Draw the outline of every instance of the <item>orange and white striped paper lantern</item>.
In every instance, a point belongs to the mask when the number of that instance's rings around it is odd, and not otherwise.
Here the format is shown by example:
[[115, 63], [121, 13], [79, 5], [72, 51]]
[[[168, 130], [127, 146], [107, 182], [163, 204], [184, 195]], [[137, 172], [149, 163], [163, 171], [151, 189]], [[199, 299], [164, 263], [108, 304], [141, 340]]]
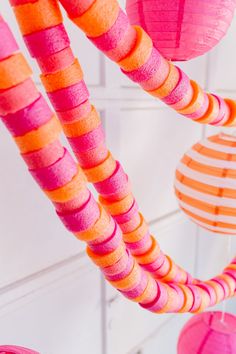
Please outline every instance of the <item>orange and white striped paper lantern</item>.
[[175, 187], [175, 192], [181, 209], [187, 214], [189, 218], [200, 226], [211, 231], [218, 233], [236, 235], [236, 136], [220, 133], [220, 134], [209, 137], [195, 144], [182, 158], [176, 170]]

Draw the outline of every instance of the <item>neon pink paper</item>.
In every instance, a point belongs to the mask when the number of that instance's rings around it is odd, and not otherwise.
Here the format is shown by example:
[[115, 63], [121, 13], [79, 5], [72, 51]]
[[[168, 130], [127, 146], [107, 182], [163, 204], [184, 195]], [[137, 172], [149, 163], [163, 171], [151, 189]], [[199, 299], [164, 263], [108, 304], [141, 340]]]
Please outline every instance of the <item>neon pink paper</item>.
[[10, 132], [13, 136], [20, 136], [25, 134], [30, 131], [38, 128], [42, 125], [48, 122], [52, 117], [53, 113], [45, 99], [40, 95], [35, 101], [26, 107], [15, 113], [6, 115], [2, 119], [4, 123], [7, 127]]
[[234, 0], [216, 0], [208, 1], [188, 0], [126, 0], [126, 10], [132, 24], [141, 25], [152, 38], [155, 46], [167, 59], [174, 60], [188, 60], [207, 52], [217, 44], [223, 37], [226, 33], [232, 20], [234, 11], [236, 4]]
[[24, 40], [32, 57], [35, 58], [47, 56], [54, 54], [70, 46], [70, 41], [66, 31], [62, 23], [61, 24], [50, 28], [24, 36]]
[[31, 174], [36, 181], [42, 189], [50, 191], [50, 190], [54, 190], [61, 187], [65, 185], [72, 180], [72, 179], [76, 174], [78, 170], [77, 165], [69, 152], [64, 147], [64, 155], [52, 165], [39, 169], [29, 170]]
[[236, 347], [236, 316], [232, 314], [226, 313], [224, 315], [224, 320], [222, 320], [223, 314], [217, 311], [218, 312], [207, 312], [196, 315], [189, 320], [183, 328], [179, 337], [177, 350], [178, 354], [194, 354], [198, 353], [217, 354], [234, 354]]
[[14, 37], [11, 32], [8, 25], [1, 18], [0, 25], [0, 41], [4, 42], [4, 45], [1, 45], [0, 48], [0, 60], [2, 60], [12, 55], [13, 53], [18, 51], [19, 49]]

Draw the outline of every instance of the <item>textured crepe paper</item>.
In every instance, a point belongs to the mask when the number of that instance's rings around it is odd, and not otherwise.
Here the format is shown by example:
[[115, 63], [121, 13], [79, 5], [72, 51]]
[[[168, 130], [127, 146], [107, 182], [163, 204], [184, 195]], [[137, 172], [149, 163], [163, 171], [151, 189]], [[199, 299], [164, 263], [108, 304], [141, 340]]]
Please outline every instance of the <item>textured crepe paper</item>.
[[[168, 259], [166, 255], [165, 256], [164, 261], [160, 266], [160, 267], [156, 269], [156, 270], [152, 272], [153, 276], [157, 278], [161, 278], [165, 276], [168, 272], [170, 268], [170, 264]], [[159, 256], [155, 257], [152, 257], [155, 259], [151, 261], [155, 262], [154, 261], [156, 258], [157, 260]], [[152, 262], [148, 263], [149, 264]]]
[[219, 134], [203, 140], [193, 146], [183, 157], [176, 171], [176, 178], [175, 182], [176, 194], [178, 200], [181, 208], [191, 219], [200, 226], [215, 232], [229, 234], [236, 234], [236, 226], [234, 218], [236, 214], [236, 209], [234, 203], [234, 199], [236, 196], [235, 185], [236, 171], [235, 167], [236, 155], [236, 138], [225, 135]]
[[37, 62], [39, 66], [42, 73], [44, 74], [56, 72], [61, 70], [61, 68], [64, 68], [69, 66], [72, 65], [75, 59], [74, 55], [71, 48], [69, 47], [68, 47], [54, 54], [52, 54], [48, 56], [37, 58]]
[[152, 262], [144, 265], [142, 265], [144, 269], [151, 273], [156, 272], [163, 264], [165, 260], [165, 256], [161, 250], [160, 253], [156, 259]]
[[2, 345], [4, 346], [0, 346], [0, 353], [5, 354], [5, 353], [8, 354], [39, 354], [41, 353], [37, 352], [34, 350], [22, 347], [10, 345]]
[[89, 7], [93, 4], [95, 0], [82, 0], [84, 1], [76, 0], [61, 0], [61, 3], [65, 8], [71, 18], [78, 17], [80, 16], [89, 9]]
[[209, 284], [199, 283], [201, 284], [197, 284], [196, 286], [201, 288], [207, 292], [210, 297], [210, 306], [214, 306], [216, 303], [217, 297], [216, 299], [216, 294], [213, 288]]
[[194, 112], [190, 114], [185, 114], [186, 117], [191, 119], [196, 120], [204, 116], [205, 112], [206, 113], [209, 106], [209, 99], [207, 94], [205, 93], [204, 92], [203, 99], [203, 100], [200, 107]]
[[110, 281], [115, 281], [123, 279], [128, 276], [133, 268], [134, 264], [134, 259], [133, 257], [129, 255], [127, 259], [127, 263], [125, 265], [124, 269], [119, 269], [117, 273], [112, 275], [107, 275], [104, 273], [106, 275], [106, 279]]
[[99, 193], [104, 196], [105, 195], [113, 194], [117, 192], [124, 187], [127, 183], [127, 177], [120, 163], [117, 160], [116, 165], [116, 167], [112, 175], [107, 178], [106, 180], [99, 182], [94, 185], [98, 193]]
[[0, 60], [2, 60], [10, 56], [19, 50], [19, 48], [7, 24], [1, 19], [0, 22], [0, 42], [4, 43], [4, 45], [0, 45]]
[[123, 279], [117, 280], [109, 280], [110, 284], [119, 290], [125, 290], [127, 291], [131, 289], [139, 283], [142, 275], [143, 270], [141, 268], [135, 260], [133, 266], [133, 267], [129, 274], [124, 277]]
[[[63, 201], [57, 202], [53, 201], [55, 208], [59, 213], [65, 213], [70, 212], [74, 210], [78, 209], [88, 200], [90, 191], [86, 188], [86, 185], [84, 185], [84, 188], [82, 188], [78, 191], [76, 195], [73, 192], [73, 197], [70, 199], [66, 201], [62, 202]], [[68, 198], [63, 198], [66, 199]]]
[[[85, 177], [80, 167], [77, 167], [77, 171], [75, 175], [74, 174], [70, 180], [69, 178], [72, 173], [73, 168], [71, 168], [71, 172], [69, 175], [69, 169], [67, 172], [69, 177], [68, 178], [68, 182], [60, 187], [57, 188], [52, 190], [45, 190], [45, 192], [49, 199], [50, 199], [54, 202], [56, 202], [61, 203], [59, 202], [65, 203], [69, 201], [74, 198], [74, 197], [82, 194], [82, 197], [84, 193], [83, 193], [86, 188], [86, 182]], [[62, 160], [63, 158], [62, 156], [58, 161]]]
[[111, 28], [106, 32], [100, 36], [96, 37], [88, 37], [96, 47], [102, 51], [109, 51], [117, 47], [120, 41], [122, 40], [130, 26], [128, 19], [124, 12], [120, 9], [119, 12], [118, 16], [115, 22]]
[[162, 283], [158, 282], [157, 285], [156, 291], [156, 295], [153, 301], [150, 302], [145, 304], [140, 304], [141, 306], [142, 307], [152, 312], [160, 311], [167, 303], [168, 299], [168, 294], [167, 289]]
[[94, 167], [92, 167], [88, 169], [84, 169], [84, 172], [89, 182], [90, 181], [92, 183], [97, 183], [104, 180], [112, 175], [116, 167], [116, 162], [110, 152], [108, 152], [108, 154], [105, 160], [100, 164]]
[[195, 312], [200, 308], [201, 304], [201, 294], [197, 286], [188, 284], [187, 287], [192, 291], [193, 297], [193, 304], [191, 310], [190, 308], [190, 312]]
[[171, 92], [161, 100], [165, 103], [169, 105], [173, 105], [177, 103], [183, 99], [188, 91], [190, 86], [190, 82], [189, 78], [183, 71], [178, 68], [179, 72], [179, 80], [177, 84]]
[[58, 138], [61, 132], [61, 126], [58, 120], [54, 115], [48, 122], [43, 125], [41, 125], [38, 129], [34, 130], [31, 131], [22, 136], [19, 136], [14, 138], [15, 142], [20, 150], [21, 153], [27, 153], [31, 152], [36, 151], [43, 148], [54, 141]]
[[60, 158], [62, 157], [64, 153], [64, 149], [59, 140], [57, 139], [51, 143], [47, 145], [41, 149], [21, 155], [27, 165], [29, 169], [38, 169], [43, 168], [49, 166], [55, 162]]
[[214, 125], [223, 125], [228, 121], [230, 113], [229, 107], [222, 98], [216, 95], [213, 96], [218, 100], [219, 106], [219, 114], [216, 120], [212, 121], [211, 124]]
[[105, 55], [112, 60], [116, 62], [118, 62], [127, 56], [132, 49], [135, 45], [137, 36], [136, 31], [133, 27], [129, 26], [123, 37], [119, 42], [115, 48], [108, 51], [104, 51]]
[[222, 286], [217, 282], [215, 282], [211, 280], [207, 281], [205, 283], [210, 285], [214, 290], [216, 295], [216, 302], [217, 304], [223, 301], [224, 297], [224, 290]]
[[67, 229], [72, 232], [76, 233], [87, 230], [99, 219], [100, 211], [98, 206], [95, 200], [91, 194], [90, 194], [89, 198], [84, 205], [80, 208], [71, 212], [65, 213], [57, 212], [57, 214]]
[[35, 101], [27, 106], [20, 110], [15, 113], [6, 115], [2, 119], [4, 123], [10, 132], [14, 136], [20, 136], [25, 134], [35, 129], [39, 128], [46, 123], [52, 118], [53, 114], [48, 104], [41, 94]]
[[188, 321], [182, 330], [179, 337], [178, 344], [178, 354], [195, 354], [200, 351], [205, 352], [211, 354], [219, 353], [224, 354], [224, 353], [231, 354], [235, 353], [236, 343], [236, 334], [235, 330], [236, 326], [236, 316], [232, 314], [226, 313], [224, 315], [224, 321], [221, 321], [223, 315], [222, 312], [206, 312], [201, 314], [200, 314], [193, 317]]
[[[92, 108], [86, 116], [82, 116], [81, 119], [79, 119], [67, 124], [63, 124], [63, 129], [65, 133], [65, 135], [69, 138], [77, 138], [77, 137], [85, 134], [90, 132], [95, 129], [101, 124], [101, 120], [99, 115], [95, 108], [92, 105]], [[77, 108], [79, 106], [76, 106], [76, 110]]]
[[82, 168], [88, 169], [98, 165], [103, 161], [105, 160], [108, 154], [108, 151], [106, 146], [103, 143], [96, 147], [96, 148], [81, 152], [78, 154], [75, 152], [77, 159]]
[[195, 0], [178, 1], [174, 2], [171, 0], [165, 1], [131, 0], [127, 0], [126, 10], [132, 24], [140, 25], [147, 31], [154, 41], [154, 45], [158, 48], [165, 57], [172, 60], [187, 60], [206, 53], [218, 43], [226, 33], [232, 19], [235, 6], [235, 1], [223, 1], [215, 0], [211, 2], [199, 2]]
[[101, 123], [98, 127], [87, 133], [83, 135], [81, 135], [77, 137], [72, 138], [68, 138], [70, 144], [74, 152], [80, 153], [81, 152], [93, 149], [100, 145], [101, 143], [105, 144], [105, 135], [104, 130], [102, 126], [102, 124]]
[[138, 227], [128, 233], [124, 233], [123, 236], [124, 241], [128, 243], [134, 242], [138, 242], [139, 241], [145, 236], [148, 231], [148, 226], [142, 214], [140, 213], [139, 212], [140, 217], [140, 221]]
[[54, 54], [70, 46], [70, 41], [65, 29], [63, 25], [61, 24], [41, 31], [30, 34], [24, 36], [24, 40], [32, 57], [35, 58], [47, 56]]
[[166, 287], [167, 295], [167, 300], [165, 304], [162, 308], [158, 309], [154, 309], [156, 310], [154, 312], [159, 314], [168, 313], [174, 313], [178, 312], [181, 308], [181, 304], [182, 306], [184, 301], [183, 294], [182, 296], [180, 290], [177, 286], [175, 287], [171, 287], [173, 286], [163, 283], [162, 284], [162, 285], [165, 289]]
[[104, 207], [111, 215], [115, 215], [127, 212], [133, 204], [134, 198], [132, 194], [133, 193], [128, 193], [125, 197], [119, 200], [115, 201], [112, 202], [108, 201], [101, 196], [99, 196], [99, 201]]
[[179, 81], [180, 77], [180, 70], [175, 66], [171, 63], [170, 64], [170, 69], [167, 77], [162, 85], [154, 90], [149, 92], [152, 96], [164, 99], [164, 98], [169, 96], [173, 91], [176, 87]]
[[113, 232], [115, 225], [114, 221], [106, 212], [100, 205], [98, 205], [99, 209], [99, 215], [97, 220], [95, 220], [94, 224], [87, 230], [80, 231], [76, 233], [75, 234], [76, 237], [81, 240], [85, 241], [89, 243], [94, 242], [92, 243], [100, 242], [106, 239]]
[[119, 225], [123, 233], [128, 233], [133, 231], [133, 230], [137, 228], [140, 222], [140, 217], [139, 212], [138, 212], [133, 215], [132, 219], [124, 223], [120, 223]]
[[122, 294], [129, 299], [134, 302], [138, 302], [137, 303], [141, 301], [147, 296], [146, 294], [146, 290], [148, 286], [149, 277], [147, 273], [146, 272], [142, 272], [140, 280], [138, 284], [129, 290], [127, 291], [121, 291]]
[[148, 80], [140, 82], [140, 86], [145, 90], [149, 92], [150, 91], [152, 91], [161, 86], [165, 81], [169, 74], [171, 67], [170, 63], [164, 58], [161, 55], [160, 59], [160, 63], [158, 68], [151, 78]]
[[234, 125], [235, 125], [236, 113], [236, 102], [234, 100], [230, 99], [226, 99], [228, 98], [224, 99], [225, 101], [225, 102], [229, 108], [229, 116], [228, 121], [225, 122], [224, 126], [226, 126], [230, 127]]
[[208, 108], [206, 112], [202, 117], [197, 120], [197, 122], [204, 124], [212, 123], [212, 122], [216, 121], [219, 115], [219, 102], [215, 96], [210, 94], [206, 94], [208, 95]]
[[67, 184], [76, 175], [77, 171], [77, 165], [68, 151], [64, 147], [64, 155], [52, 165], [40, 169], [30, 170], [30, 172], [33, 177], [43, 190], [49, 191], [54, 190], [63, 186]]
[[108, 277], [113, 276], [122, 272], [126, 269], [127, 264], [127, 262], [128, 264], [130, 257], [131, 259], [129, 250], [126, 250], [122, 256], [113, 264], [109, 266], [101, 268], [102, 271], [104, 275]]
[[28, 79], [15, 86], [6, 90], [0, 91], [0, 116], [4, 116], [8, 114], [14, 113], [26, 107], [35, 101], [39, 96], [40, 95], [35, 85], [31, 79]]
[[90, 249], [91, 249], [97, 254], [101, 254], [101, 255], [109, 253], [114, 251], [119, 245], [122, 239], [122, 234], [120, 229], [116, 224], [113, 233], [100, 243], [95, 243], [89, 244]]
[[[25, 4], [19, 5], [13, 8], [16, 18], [22, 34], [25, 35], [40, 31], [48, 28], [56, 26], [62, 23], [62, 16], [58, 4], [57, 0], [39, 0], [36, 2], [30, 2]], [[27, 16], [24, 15], [27, 13]]]
[[114, 251], [106, 255], [98, 255], [93, 252], [88, 246], [87, 249], [87, 253], [88, 255], [97, 266], [102, 267], [107, 267], [112, 265], [116, 263], [122, 256], [126, 251], [125, 246], [123, 243], [121, 243], [118, 248]]
[[83, 78], [83, 73], [80, 65], [77, 59], [75, 59], [75, 61], [69, 66], [59, 70], [59, 71], [52, 73], [46, 74], [42, 74], [40, 77], [46, 91], [47, 92], [53, 92], [70, 86], [76, 84], [82, 80]]
[[148, 264], [154, 261], [158, 256], [160, 252], [160, 249], [159, 245], [153, 236], [151, 236], [152, 242], [152, 244], [150, 248], [146, 253], [142, 255], [136, 256], [138, 263], [143, 265]]
[[173, 280], [176, 276], [178, 272], [178, 268], [177, 266], [172, 260], [169, 256], [166, 256], [169, 262], [169, 266], [170, 264], [168, 271], [161, 279], [164, 283], [169, 282]]
[[63, 111], [57, 112], [58, 117], [64, 126], [64, 124], [66, 124], [71, 123], [77, 120], [83, 119], [84, 118], [91, 112], [92, 108], [91, 104], [88, 99], [86, 101], [75, 107], [70, 110]]
[[217, 276], [217, 278], [216, 276], [213, 280], [212, 278], [212, 281], [216, 282], [222, 286], [224, 293], [224, 298], [227, 299], [229, 297], [230, 293], [230, 289], [227, 283], [222, 279]]
[[227, 274], [222, 274], [218, 276], [218, 280], [219, 279], [226, 283], [229, 289], [229, 296], [227, 297], [232, 297], [234, 294], [236, 289], [235, 284], [235, 280], [231, 275]]
[[[182, 307], [179, 311], [179, 313], [181, 313], [190, 312], [192, 308], [194, 305], [194, 296], [193, 292], [189, 289], [187, 285], [182, 284], [178, 284], [178, 286], [182, 292], [184, 296], [183, 306]], [[203, 303], [203, 295], [202, 293], [206, 294], [206, 292], [204, 291], [200, 291], [202, 290], [200, 287], [199, 289], [201, 296], [201, 302], [200, 309]], [[209, 299], [209, 296], [208, 297]]]
[[142, 239], [136, 242], [127, 243], [126, 241], [126, 246], [131, 250], [132, 254], [133, 255], [138, 256], [143, 254], [147, 252], [150, 248], [152, 244], [152, 240], [150, 237], [150, 233], [148, 232], [144, 235]]
[[116, 221], [117, 223], [121, 224], [126, 222], [130, 220], [134, 217], [135, 214], [139, 212], [139, 209], [136, 201], [134, 199], [134, 201], [131, 207], [126, 213], [115, 215], [113, 217]]
[[153, 48], [152, 41], [142, 28], [137, 26], [135, 29], [137, 33], [135, 46], [134, 47], [128, 55], [123, 59], [118, 62], [118, 65], [124, 70], [128, 72], [135, 70], [136, 70], [146, 63], [151, 54]]
[[[115, 0], [106, 1], [108, 0], [96, 0], [85, 13], [78, 17], [72, 18], [75, 23], [85, 32], [87, 36], [92, 37], [96, 37], [100, 36], [108, 31], [113, 25], [117, 19], [120, 11], [118, 2]], [[105, 12], [107, 16], [103, 16], [103, 12]]]
[[146, 81], [150, 80], [157, 71], [159, 71], [159, 67], [161, 63], [161, 56], [158, 51], [154, 48], [153, 47], [150, 56], [147, 60], [142, 66], [137, 69], [133, 71], [127, 72], [123, 70], [122, 70], [124, 74], [128, 76], [132, 81], [140, 83], [144, 81]]
[[0, 84], [0, 90], [2, 90], [10, 88], [19, 84], [27, 79], [31, 76], [32, 72], [27, 62], [24, 57], [21, 53], [17, 53], [13, 55], [4, 60], [0, 61], [0, 75], [1, 79]]
[[87, 100], [88, 100], [89, 96], [89, 93], [87, 88], [83, 80], [80, 81], [68, 87], [57, 90], [53, 92], [48, 93], [48, 96], [53, 105], [55, 110], [58, 111], [64, 111], [68, 109], [71, 109], [76, 107]]
[[191, 101], [187, 106], [182, 109], [178, 110], [178, 112], [184, 115], [187, 115], [192, 114], [196, 111], [203, 105], [204, 99], [205, 98], [204, 93], [202, 89], [197, 83], [192, 80], [190, 80], [190, 82], [194, 92], [193, 97]]
[[39, 0], [9, 0], [9, 1], [11, 5], [12, 6], [16, 6], [25, 4], [30, 3], [34, 3], [38, 1]]

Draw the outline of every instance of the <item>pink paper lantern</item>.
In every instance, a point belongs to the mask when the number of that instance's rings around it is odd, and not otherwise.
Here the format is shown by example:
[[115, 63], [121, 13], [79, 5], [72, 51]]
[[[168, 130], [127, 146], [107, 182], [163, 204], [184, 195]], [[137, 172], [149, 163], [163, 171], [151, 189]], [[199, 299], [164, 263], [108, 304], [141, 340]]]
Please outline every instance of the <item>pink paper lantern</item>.
[[204, 54], [214, 47], [222, 38], [226, 33], [231, 23], [236, 5], [236, 0], [142, 0], [127, 0], [126, 7], [127, 13], [132, 24], [141, 25], [153, 40], [154, 44], [167, 59], [175, 61], [182, 61], [194, 58]]
[[22, 347], [10, 345], [2, 345], [4, 346], [0, 346], [0, 354], [40, 354], [40, 353], [33, 350]]
[[179, 337], [177, 353], [180, 354], [236, 354], [236, 316], [225, 312], [224, 318], [222, 318], [222, 312], [205, 312], [191, 318], [183, 328]]

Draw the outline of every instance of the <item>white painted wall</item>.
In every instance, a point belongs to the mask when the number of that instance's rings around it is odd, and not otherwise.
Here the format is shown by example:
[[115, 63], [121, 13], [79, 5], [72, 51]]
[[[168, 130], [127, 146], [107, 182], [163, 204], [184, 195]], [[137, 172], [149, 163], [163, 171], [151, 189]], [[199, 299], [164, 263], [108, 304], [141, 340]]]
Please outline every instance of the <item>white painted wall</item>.
[[[103, 281], [102, 277], [84, 254], [84, 246], [67, 232], [57, 218], [53, 209], [29, 175], [10, 137], [4, 127], [0, 124], [0, 236], [1, 240], [0, 257], [0, 344], [9, 343], [27, 346], [37, 349], [44, 354], [175, 354], [177, 337], [180, 329], [188, 317], [184, 315], [165, 315], [159, 316], [148, 313], [122, 297]], [[159, 102], [155, 101], [122, 76], [117, 66], [105, 59], [83, 36], [74, 26], [67, 21], [74, 49], [84, 67], [85, 77], [90, 86], [94, 102], [102, 112], [106, 128], [108, 143], [115, 156], [121, 160], [130, 175], [135, 193], [145, 216], [151, 223], [153, 232], [166, 252], [195, 275], [205, 277], [212, 276], [224, 266], [229, 256], [227, 252], [228, 239], [210, 234], [200, 230], [179, 211], [173, 192], [173, 181], [175, 168], [179, 159], [186, 150], [206, 133], [211, 133], [212, 129], [205, 130], [200, 126], [180, 117]], [[236, 93], [235, 48], [236, 20], [224, 41], [210, 55], [180, 65], [194, 78], [198, 80], [204, 87], [235, 97]], [[22, 51], [26, 51], [7, 0], [0, 0], [0, 10], [11, 26], [20, 42]], [[236, 313], [236, 305], [231, 301], [227, 306], [228, 310]], [[235, 253], [236, 243], [232, 241], [231, 254]], [[35, 79], [39, 83], [36, 70]]]

